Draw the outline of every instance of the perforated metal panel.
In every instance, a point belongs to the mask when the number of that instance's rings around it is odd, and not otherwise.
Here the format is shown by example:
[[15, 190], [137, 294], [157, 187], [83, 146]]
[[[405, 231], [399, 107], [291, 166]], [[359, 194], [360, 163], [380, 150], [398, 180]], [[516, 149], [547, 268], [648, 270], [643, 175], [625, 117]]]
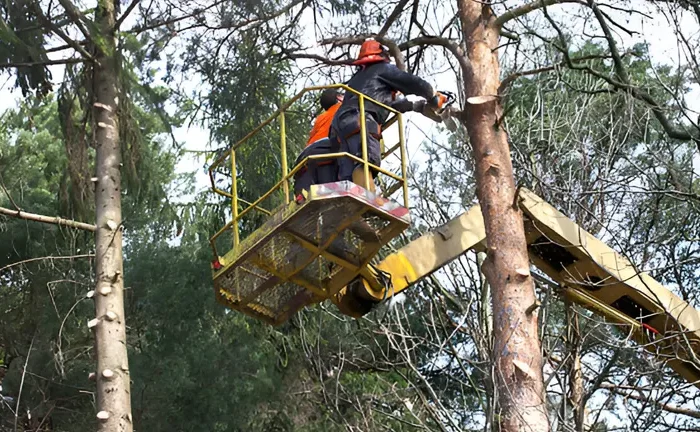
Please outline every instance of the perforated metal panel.
[[219, 260], [223, 267], [214, 273], [214, 284], [218, 300], [226, 306], [275, 325], [281, 324], [297, 311], [307, 305], [319, 302], [331, 297], [360, 273], [381, 248], [403, 231], [410, 223], [408, 210], [392, 201], [381, 198], [350, 182], [339, 182], [312, 186], [306, 199], [302, 203], [292, 202], [271, 216], [266, 223]]

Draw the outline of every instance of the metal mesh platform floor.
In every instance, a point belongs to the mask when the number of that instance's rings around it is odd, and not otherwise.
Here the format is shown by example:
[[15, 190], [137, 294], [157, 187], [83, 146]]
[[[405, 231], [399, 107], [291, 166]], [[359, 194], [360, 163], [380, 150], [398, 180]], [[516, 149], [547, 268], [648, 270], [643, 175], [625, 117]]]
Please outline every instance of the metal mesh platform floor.
[[231, 308], [274, 325], [279, 325], [304, 306], [330, 298], [359, 274], [380, 249], [409, 226], [410, 220], [407, 208], [371, 193], [351, 182], [339, 182], [312, 186], [305, 201], [301, 203], [292, 202], [272, 215], [266, 223], [219, 260], [223, 267], [214, 272], [214, 285], [218, 301]]

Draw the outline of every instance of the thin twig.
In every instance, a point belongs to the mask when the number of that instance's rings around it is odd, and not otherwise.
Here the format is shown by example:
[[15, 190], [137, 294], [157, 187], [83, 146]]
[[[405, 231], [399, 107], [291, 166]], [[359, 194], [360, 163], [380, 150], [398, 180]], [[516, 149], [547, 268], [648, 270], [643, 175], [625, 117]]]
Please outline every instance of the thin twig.
[[3, 190], [4, 192], [7, 196], [11, 204], [14, 206], [16, 210], [21, 211], [21, 209], [16, 203], [7, 189], [4, 183], [4, 181], [1, 174], [0, 175], [0, 186]]
[[19, 410], [21, 399], [22, 392], [27, 369], [28, 363], [33, 346], [36, 334], [32, 338], [28, 352], [26, 357], [21, 379], [17, 401], [15, 412], [14, 425], [14, 432], [17, 432], [18, 420]]
[[9, 264], [0, 268], [0, 273], [10, 268], [32, 262], [40, 261], [45, 260], [63, 260], [74, 259], [89, 258], [93, 258], [96, 256], [93, 254], [80, 254], [82, 255], [62, 256], [48, 256], [23, 260], [15, 263]]
[[666, 404], [651, 397], [639, 395], [631, 392], [621, 391], [617, 385], [606, 383], [601, 383], [600, 388], [607, 390], [611, 392], [622, 396], [625, 398], [633, 399], [642, 402], [650, 403], [663, 410], [671, 413], [685, 415], [693, 418], [700, 419], [700, 412], [695, 410], [680, 407]]
[[85, 61], [85, 59], [77, 58], [67, 58], [65, 59], [61, 59], [51, 60], [32, 62], [14, 62], [0, 63], [0, 69], [7, 68], [32, 67], [33, 66], [46, 66], [57, 65], [74, 64], [81, 63]]

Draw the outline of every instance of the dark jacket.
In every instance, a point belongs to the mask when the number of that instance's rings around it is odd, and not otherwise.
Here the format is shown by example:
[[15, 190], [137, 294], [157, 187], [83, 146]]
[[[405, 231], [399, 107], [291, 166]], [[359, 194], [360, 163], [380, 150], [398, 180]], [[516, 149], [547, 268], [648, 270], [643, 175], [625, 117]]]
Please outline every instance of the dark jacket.
[[[429, 100], [434, 94], [432, 86], [424, 80], [412, 74], [403, 71], [388, 62], [380, 62], [363, 67], [357, 71], [347, 84], [350, 87], [389, 107], [393, 101], [395, 92], [400, 92], [406, 95], [416, 95]], [[335, 119], [339, 118], [344, 112], [359, 109], [358, 97], [350, 92], [346, 92], [341, 106], [336, 114]], [[383, 124], [387, 119], [389, 112], [375, 104], [365, 101], [365, 112], [371, 114], [378, 124]]]

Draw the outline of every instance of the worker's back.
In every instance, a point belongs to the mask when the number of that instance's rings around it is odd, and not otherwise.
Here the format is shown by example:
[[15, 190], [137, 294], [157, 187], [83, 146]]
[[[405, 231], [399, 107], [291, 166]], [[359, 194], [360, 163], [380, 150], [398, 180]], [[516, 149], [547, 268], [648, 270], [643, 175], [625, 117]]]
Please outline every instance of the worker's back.
[[310, 134], [310, 137], [306, 145], [307, 147], [317, 141], [328, 138], [331, 124], [336, 113], [342, 104], [339, 102], [323, 112], [315, 119], [313, 127]]
[[[386, 105], [390, 105], [394, 99], [396, 92], [417, 95], [428, 99], [433, 96], [433, 90], [429, 83], [414, 75], [401, 70], [391, 63], [385, 62], [376, 62], [360, 68], [346, 85], [373, 99]], [[372, 114], [378, 124], [383, 124], [389, 115], [388, 111], [371, 102], [365, 101], [365, 111]], [[338, 115], [359, 107], [358, 96], [348, 91], [342, 105], [338, 111]]]

